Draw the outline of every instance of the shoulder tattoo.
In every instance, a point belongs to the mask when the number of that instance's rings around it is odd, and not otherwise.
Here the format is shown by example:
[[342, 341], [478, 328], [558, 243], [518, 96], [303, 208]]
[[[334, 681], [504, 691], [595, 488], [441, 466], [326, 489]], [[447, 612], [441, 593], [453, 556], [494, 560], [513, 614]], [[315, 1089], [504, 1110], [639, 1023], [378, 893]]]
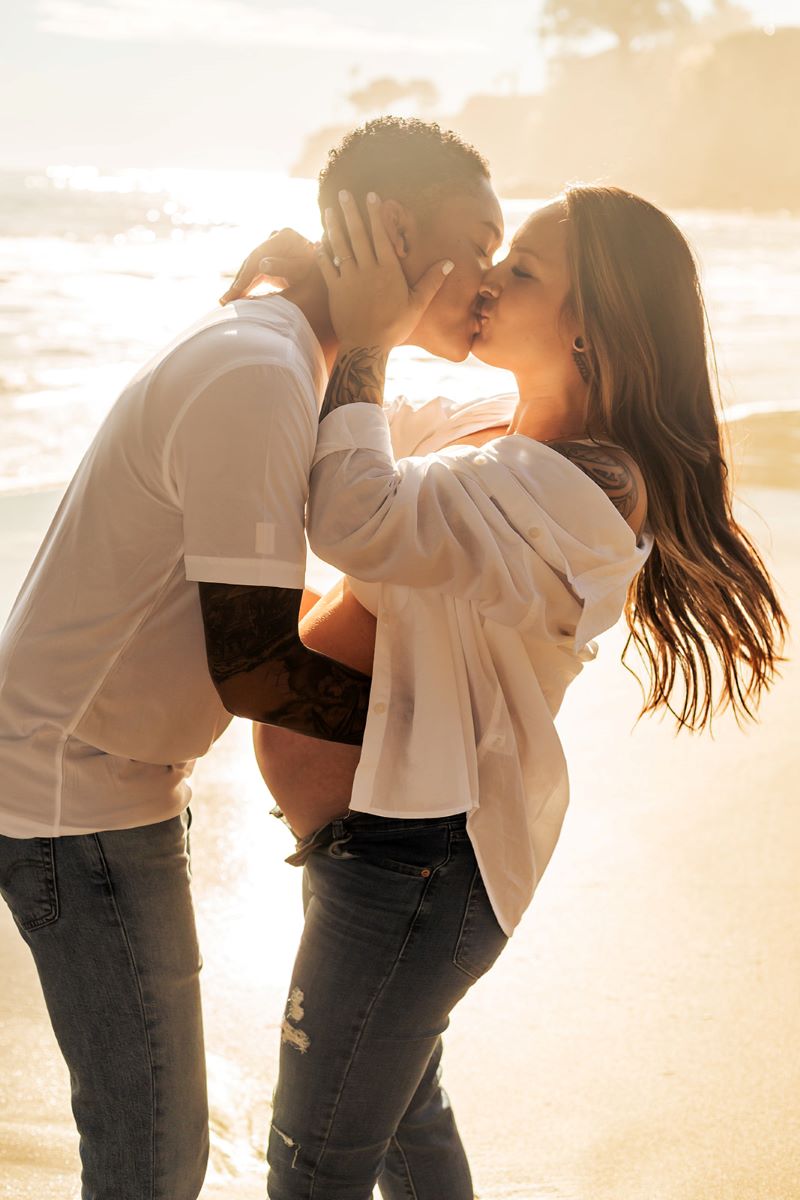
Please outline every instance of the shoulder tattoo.
[[595, 482], [606, 494], [625, 519], [635, 512], [640, 498], [640, 491], [636, 475], [623, 456], [608, 447], [568, 441], [553, 441], [544, 443], [570, 460]]

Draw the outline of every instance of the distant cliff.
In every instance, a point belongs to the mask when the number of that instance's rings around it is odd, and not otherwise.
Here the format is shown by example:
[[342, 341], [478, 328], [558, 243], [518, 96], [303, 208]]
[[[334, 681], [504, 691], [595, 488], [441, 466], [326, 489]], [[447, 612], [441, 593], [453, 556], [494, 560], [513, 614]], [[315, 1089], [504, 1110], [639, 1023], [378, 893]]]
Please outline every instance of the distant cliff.
[[[591, 57], [562, 60], [548, 88], [539, 95], [472, 96], [458, 114], [437, 118], [475, 144], [489, 158], [496, 187], [505, 196], [545, 196], [555, 193], [569, 180], [601, 180], [634, 189], [667, 206], [800, 210], [800, 28], [786, 28], [769, 35], [752, 29], [709, 44], [666, 47], [625, 55], [612, 51]], [[314, 177], [324, 162], [327, 151], [349, 127], [337, 126], [320, 130], [309, 139], [292, 173]]]

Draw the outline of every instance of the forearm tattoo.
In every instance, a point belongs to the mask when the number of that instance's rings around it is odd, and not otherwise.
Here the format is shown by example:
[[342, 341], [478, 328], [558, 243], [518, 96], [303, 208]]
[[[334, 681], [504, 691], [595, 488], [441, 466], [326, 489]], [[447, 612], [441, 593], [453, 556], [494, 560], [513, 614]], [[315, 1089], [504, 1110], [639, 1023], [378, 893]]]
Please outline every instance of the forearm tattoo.
[[335, 362], [328, 384], [320, 413], [320, 421], [335, 409], [349, 403], [364, 402], [382, 405], [387, 357], [387, 352], [376, 346], [362, 347], [341, 351]]
[[302, 591], [294, 589], [199, 583], [209, 669], [217, 686], [240, 674], [259, 672], [252, 682], [258, 693], [252, 719], [288, 728], [310, 736], [355, 745], [362, 744], [369, 702], [371, 677], [307, 648], [299, 639], [298, 620]]
[[571, 461], [600, 486], [621, 514], [626, 519], [636, 510], [639, 500], [639, 489], [635, 475], [622, 457], [604, 446], [565, 441], [553, 441], [545, 443]]

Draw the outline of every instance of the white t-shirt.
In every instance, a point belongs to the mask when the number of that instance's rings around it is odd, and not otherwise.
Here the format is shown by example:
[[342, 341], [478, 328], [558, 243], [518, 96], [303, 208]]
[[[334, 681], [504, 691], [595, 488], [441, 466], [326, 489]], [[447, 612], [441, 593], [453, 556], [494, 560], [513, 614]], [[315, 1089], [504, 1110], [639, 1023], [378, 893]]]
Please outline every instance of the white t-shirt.
[[145, 367], [117, 399], [70, 485], [0, 637], [0, 833], [13, 837], [54, 836], [145, 825], [175, 816], [191, 797], [186, 777], [230, 721], [208, 673], [197, 581], [303, 588], [306, 556], [304, 514], [320, 404], [328, 380], [321, 348], [301, 310], [280, 296], [238, 302], [203, 319]]

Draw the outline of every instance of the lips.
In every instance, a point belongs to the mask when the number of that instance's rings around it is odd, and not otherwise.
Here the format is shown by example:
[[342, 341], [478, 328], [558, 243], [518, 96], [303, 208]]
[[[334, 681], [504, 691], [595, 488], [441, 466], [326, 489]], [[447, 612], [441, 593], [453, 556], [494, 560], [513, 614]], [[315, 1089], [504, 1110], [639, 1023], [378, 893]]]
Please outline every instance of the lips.
[[482, 306], [473, 310], [473, 315], [476, 325], [476, 333], [479, 333], [484, 328], [488, 315], [485, 311]]
[[476, 337], [482, 333], [485, 329], [488, 321], [488, 315], [485, 311], [479, 310], [475, 314], [476, 327], [475, 332]]

